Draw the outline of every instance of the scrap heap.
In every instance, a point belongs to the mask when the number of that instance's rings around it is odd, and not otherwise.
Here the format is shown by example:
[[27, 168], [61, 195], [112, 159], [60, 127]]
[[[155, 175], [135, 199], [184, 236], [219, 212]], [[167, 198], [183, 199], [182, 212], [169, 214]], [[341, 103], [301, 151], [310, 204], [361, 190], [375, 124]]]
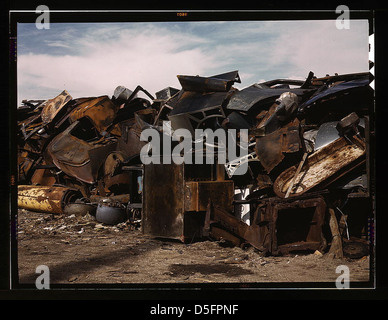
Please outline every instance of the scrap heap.
[[[373, 245], [373, 161], [370, 157], [374, 139], [373, 112], [373, 91], [370, 87], [369, 72], [329, 76], [317, 78], [311, 71], [305, 81], [280, 79], [255, 84], [240, 90], [232, 86], [240, 81], [238, 70], [209, 77], [178, 75], [181, 90], [168, 87], [156, 93], [156, 98], [139, 85], [133, 91], [121, 86], [117, 87], [112, 97], [106, 96], [74, 99], [66, 90], [51, 100], [24, 100], [18, 111], [18, 205], [22, 208], [52, 213], [90, 212], [102, 223], [114, 224], [128, 220], [141, 224], [143, 232], [159, 237], [176, 238], [186, 241], [206, 237], [227, 239], [236, 245], [249, 244], [264, 253], [275, 254], [304, 250], [329, 251], [337, 256], [354, 256]], [[219, 163], [188, 164], [162, 163], [141, 164], [140, 151], [148, 142], [139, 138], [145, 128], [155, 128], [163, 137], [165, 120], [171, 123], [170, 134], [179, 129], [186, 129], [194, 135], [195, 129], [247, 130], [248, 154]], [[236, 174], [240, 165], [249, 163], [246, 174]], [[211, 145], [214, 150], [224, 147], [215, 142]], [[147, 98], [139, 97], [141, 91]]]

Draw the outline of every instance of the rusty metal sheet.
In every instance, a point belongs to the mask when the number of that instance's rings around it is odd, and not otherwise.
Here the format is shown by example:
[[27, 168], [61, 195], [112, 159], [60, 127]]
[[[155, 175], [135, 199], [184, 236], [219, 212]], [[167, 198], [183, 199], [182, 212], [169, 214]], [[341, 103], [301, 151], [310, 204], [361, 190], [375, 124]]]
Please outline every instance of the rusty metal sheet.
[[321, 86], [325, 84], [335, 83], [338, 82], [356, 80], [362, 78], [368, 77], [368, 78], [372, 75], [368, 72], [363, 72], [359, 73], [339, 74], [331, 75], [333, 76], [327, 75], [323, 77], [315, 78], [311, 79], [311, 84], [315, 86]]
[[234, 71], [226, 73], [208, 77], [193, 76], [181, 75], [177, 76], [183, 90], [187, 91], [204, 92], [225, 92], [229, 91], [234, 82], [241, 83], [241, 80], [239, 76], [238, 71]]
[[76, 177], [82, 181], [89, 183], [92, 183], [94, 180], [91, 174], [90, 161], [88, 154], [88, 152], [92, 147], [90, 144], [83, 140], [77, 138], [70, 134], [72, 130], [80, 124], [77, 120], [65, 130], [54, 138], [47, 147], [48, 154], [50, 155], [55, 165], [69, 175], [73, 177]]
[[365, 154], [365, 143], [355, 136], [351, 139], [357, 143], [351, 144], [343, 137], [339, 138], [332, 143], [322, 148], [308, 156], [306, 161], [300, 172], [296, 174], [297, 167], [294, 166], [282, 172], [274, 182], [274, 192], [280, 197], [285, 197], [291, 181], [295, 181], [294, 185], [289, 195], [290, 197], [302, 194], [325, 182], [329, 181], [332, 182], [339, 178], [339, 172], [352, 170], [356, 167], [356, 163], [361, 163], [362, 158]]
[[112, 152], [117, 149], [117, 142], [115, 141], [106, 141], [103, 139], [100, 143], [92, 144], [92, 148], [88, 151], [88, 156], [90, 160], [91, 168], [91, 173], [94, 178], [94, 182], [95, 181], [100, 177], [98, 177], [98, 173], [100, 169], [103, 165], [107, 156], [108, 155]]
[[129, 119], [133, 119], [137, 115], [141, 117], [148, 118], [150, 118], [147, 116], [152, 116], [153, 112], [156, 112], [156, 110], [151, 108], [147, 109], [150, 105], [150, 103], [148, 100], [141, 98], [134, 98], [132, 100], [121, 105], [119, 110], [118, 110], [114, 120], [111, 125], [114, 125], [118, 123], [123, 121], [127, 121]]
[[291, 92], [295, 94], [302, 99], [312, 94], [316, 89], [288, 88], [271, 88], [264, 84], [254, 84], [233, 94], [228, 103], [226, 107], [227, 109], [245, 112], [249, 112], [251, 108], [255, 107], [263, 108], [271, 106], [279, 96], [283, 93], [287, 92]]
[[18, 106], [17, 111], [17, 118], [18, 122], [23, 121], [35, 114], [38, 108], [42, 103], [46, 102], [46, 100], [22, 100], [22, 105]]
[[194, 113], [201, 112], [210, 108], [220, 107], [226, 98], [228, 94], [227, 92], [208, 92], [202, 93], [190, 91], [182, 91], [174, 97], [169, 101], [169, 105], [174, 108], [170, 111], [169, 115], [175, 115], [187, 113]]
[[218, 121], [219, 125], [211, 129], [215, 129], [219, 127], [226, 117], [222, 105], [228, 94], [224, 92], [205, 93], [201, 93], [186, 91], [188, 92], [183, 91], [170, 101], [170, 106], [174, 108], [168, 113], [168, 118], [171, 122], [171, 127], [175, 130], [182, 128], [188, 129], [194, 136], [194, 129], [206, 127], [209, 126], [207, 122], [213, 120]]
[[45, 124], [50, 123], [65, 105], [71, 100], [72, 100], [72, 96], [65, 90], [63, 92], [56, 97], [45, 102], [42, 106], [43, 108], [41, 112], [41, 116], [42, 120]]
[[[227, 231], [249, 243], [257, 249], [261, 250], [265, 250], [266, 245], [270, 238], [266, 236], [266, 233], [260, 231], [261, 227], [256, 223], [257, 211], [253, 222], [250, 226], [235, 216], [230, 212], [219, 206], [211, 204], [207, 212], [205, 226], [209, 225], [210, 233], [208, 233], [212, 236], [217, 236], [220, 227], [225, 231]], [[216, 228], [216, 234], [212, 233], [212, 228], [214, 225]]]
[[350, 90], [353, 90], [369, 86], [369, 74], [366, 73], [361, 75], [359, 79], [355, 79], [348, 81], [340, 82], [337, 84], [331, 86], [315, 95], [310, 99], [301, 105], [301, 111], [306, 107], [313, 104], [319, 101], [325, 101], [330, 99], [337, 98], [342, 95], [349, 94]]
[[106, 156], [105, 159], [103, 168], [104, 176], [108, 176], [112, 177], [116, 172], [116, 171], [120, 165], [124, 160], [124, 156], [122, 152], [118, 151], [113, 151]]
[[29, 156], [29, 152], [27, 151], [18, 150], [18, 160], [17, 158], [18, 166], [18, 181], [24, 181], [26, 180], [31, 176], [32, 172], [31, 170], [33, 166], [36, 161], [36, 157], [35, 159], [31, 159]]
[[175, 88], [171, 87], [167, 87], [155, 93], [156, 97], [155, 101], [156, 100], [161, 101], [166, 101], [175, 95], [179, 90]]
[[232, 208], [232, 201], [234, 193], [234, 182], [230, 180], [228, 181], [190, 181], [185, 183], [185, 211], [206, 211], [210, 199], [214, 203], [229, 210], [233, 209]]
[[41, 169], [36, 169], [34, 173], [31, 178], [31, 183], [35, 185], [40, 185], [51, 186], [56, 183], [56, 175], [52, 173], [50, 169], [44, 168], [39, 168]]
[[112, 123], [119, 109], [119, 106], [115, 105], [108, 96], [103, 96], [99, 97], [86, 98], [80, 100], [82, 101], [74, 107], [70, 114], [69, 119], [72, 123], [84, 117], [88, 117], [92, 122], [94, 126], [100, 133], [106, 130]]
[[[117, 146], [117, 150], [125, 155], [125, 160], [130, 158], [136, 155], [139, 155], [142, 148], [144, 146], [149, 142], [140, 141], [141, 131], [142, 133], [142, 129], [136, 122], [135, 124], [126, 122], [120, 123], [121, 131], [121, 135], [118, 139]], [[140, 122], [142, 120], [139, 118]]]
[[298, 152], [301, 147], [301, 142], [299, 132], [299, 121], [300, 120], [296, 119], [283, 127], [267, 135], [261, 137], [257, 137], [256, 142], [255, 150], [260, 162], [268, 174], [284, 159], [284, 153], [289, 153]]
[[360, 114], [367, 114], [373, 107], [373, 89], [368, 85], [372, 80], [369, 73], [360, 73], [358, 74], [341, 75], [311, 80], [312, 84], [317, 86], [318, 90], [308, 99], [301, 103], [297, 112], [299, 118], [304, 118], [307, 123], [322, 123], [337, 120], [341, 117], [345, 116], [351, 112], [357, 111]]
[[82, 124], [78, 121], [76, 121], [65, 130], [54, 138], [47, 147], [47, 153], [51, 156], [53, 163], [67, 174], [80, 180], [87, 183], [94, 183], [97, 178], [97, 174], [98, 170], [103, 163], [105, 156], [116, 148], [116, 142], [104, 143], [104, 140], [100, 141], [103, 143], [90, 143], [72, 135], [72, 131]]
[[168, 164], [150, 164], [144, 166], [143, 191], [143, 199], [142, 228], [144, 233], [154, 236], [171, 238], [183, 240], [184, 236], [184, 170], [182, 165]]
[[214, 223], [211, 227], [211, 232], [207, 235], [210, 235], [212, 239], [220, 240], [222, 239], [223, 241], [226, 240], [231, 243], [235, 246], [240, 247], [245, 241], [245, 240], [239, 237], [234, 235], [226, 230], [223, 229], [215, 224]]
[[237, 71], [209, 77], [189, 76], [177, 76], [182, 86], [182, 90], [178, 93], [168, 100], [168, 105], [173, 109], [169, 112], [168, 117], [172, 124], [173, 129], [185, 128], [189, 130], [193, 133], [196, 128], [207, 125], [206, 121], [212, 122], [219, 121], [219, 126], [226, 117], [224, 113], [223, 106], [234, 91], [230, 86], [235, 82], [241, 82]]
[[113, 176], [109, 176], [109, 175], [104, 177], [104, 183], [106, 188], [115, 193], [122, 191], [123, 192], [128, 190], [130, 185], [132, 181], [132, 177], [131, 173], [125, 172], [123, 173], [117, 174]]

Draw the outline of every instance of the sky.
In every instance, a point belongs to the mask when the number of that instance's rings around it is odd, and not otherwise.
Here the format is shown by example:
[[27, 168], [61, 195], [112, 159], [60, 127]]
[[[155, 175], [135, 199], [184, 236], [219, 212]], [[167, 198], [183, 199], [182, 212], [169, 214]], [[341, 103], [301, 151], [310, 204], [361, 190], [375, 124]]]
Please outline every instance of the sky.
[[169, 86], [181, 89], [176, 75], [191, 75], [210, 76], [231, 71], [238, 70], [243, 83], [234, 85], [240, 90], [255, 83], [280, 78], [305, 79], [311, 70], [318, 77], [336, 73], [368, 72], [368, 20], [351, 20], [349, 29], [336, 29], [335, 20], [292, 20], [290, 21], [225, 21], [167, 22], [89, 23], [50, 23], [50, 29], [37, 29], [34, 23], [17, 23], [17, 80], [18, 104], [24, 99], [51, 99], [66, 89], [73, 98], [88, 97], [105, 95], [112, 96], [117, 86], [124, 86], [133, 91], [138, 84], [152, 94]]

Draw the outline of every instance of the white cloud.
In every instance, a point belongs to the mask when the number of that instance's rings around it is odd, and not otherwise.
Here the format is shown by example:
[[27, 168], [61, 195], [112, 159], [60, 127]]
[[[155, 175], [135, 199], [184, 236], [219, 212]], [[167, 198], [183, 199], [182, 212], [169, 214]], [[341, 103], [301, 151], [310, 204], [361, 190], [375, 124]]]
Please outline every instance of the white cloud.
[[[109, 27], [97, 29], [95, 33], [86, 35], [77, 39], [73, 46], [78, 46], [79, 50], [77, 55], [26, 54], [18, 57], [18, 71], [19, 99], [51, 98], [51, 96], [41, 97], [33, 95], [41, 92], [41, 88], [45, 88], [50, 93], [56, 90], [60, 93], [64, 88], [74, 97], [112, 95], [116, 86], [123, 85], [133, 90], [139, 84], [152, 94], [168, 86], [180, 87], [176, 74], [199, 74], [206, 73], [208, 69], [218, 64], [211, 56], [206, 55], [200, 48], [193, 48], [192, 43], [201, 39], [184, 37], [184, 35], [166, 30], [151, 28], [142, 31], [136, 30], [113, 30]], [[55, 42], [54, 45], [66, 45], [61, 42]]]
[[[24, 28], [26, 34], [36, 35], [31, 44], [23, 43], [25, 49], [18, 57], [18, 102], [22, 99], [50, 99], [66, 88], [74, 98], [88, 96], [111, 95], [119, 84], [132, 90], [139, 84], [152, 94], [168, 86], [181, 88], [176, 76], [180, 74], [208, 76], [238, 69], [243, 82], [235, 87], [242, 88], [257, 82], [280, 78], [295, 78], [304, 79], [311, 69], [318, 77], [327, 74], [361, 72], [368, 71], [368, 28], [367, 21], [351, 21], [349, 30], [336, 30], [334, 21], [290, 21], [236, 22], [212, 23], [208, 22], [188, 23], [143, 23], [123, 24], [67, 25], [43, 39], [37, 38], [44, 33], [30, 32]], [[32, 50], [31, 45], [37, 45], [38, 50]], [[46, 46], [42, 49], [42, 43]]]
[[279, 45], [273, 47], [271, 59], [269, 61], [269, 67], [286, 64], [290, 66], [287, 71], [295, 74], [300, 77], [304, 75], [307, 76], [308, 72], [312, 71], [319, 77], [328, 74], [340, 73], [368, 72], [368, 24], [366, 20], [360, 21], [354, 20], [350, 22], [350, 29], [337, 29], [335, 25], [335, 20], [323, 20], [320, 21], [283, 22], [282, 30], [278, 39]]
[[50, 47], [54, 47], [65, 48], [70, 49], [71, 47], [70, 45], [63, 41], [55, 41], [45, 40], [46, 45]]

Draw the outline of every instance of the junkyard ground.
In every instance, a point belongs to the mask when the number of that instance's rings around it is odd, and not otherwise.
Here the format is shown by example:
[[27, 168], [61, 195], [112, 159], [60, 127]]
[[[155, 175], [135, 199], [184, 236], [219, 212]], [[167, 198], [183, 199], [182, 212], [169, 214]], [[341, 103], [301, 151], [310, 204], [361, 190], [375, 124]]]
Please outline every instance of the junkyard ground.
[[34, 284], [37, 277], [36, 268], [40, 265], [46, 265], [50, 271], [50, 283], [55, 284], [138, 284], [178, 284], [217, 283], [250, 284], [293, 283], [330, 283], [334, 284], [339, 275], [335, 269], [340, 265], [348, 266], [351, 284], [367, 283], [370, 279], [371, 266], [369, 255], [358, 259], [334, 259], [327, 254], [307, 253], [295, 253], [285, 256], [262, 256], [251, 247], [245, 249], [229, 246], [226, 241], [204, 240], [185, 244], [179, 241], [154, 238], [144, 234], [128, 222], [113, 226], [104, 225], [95, 220], [94, 216], [56, 215], [34, 212], [18, 209], [17, 247], [19, 284]]

